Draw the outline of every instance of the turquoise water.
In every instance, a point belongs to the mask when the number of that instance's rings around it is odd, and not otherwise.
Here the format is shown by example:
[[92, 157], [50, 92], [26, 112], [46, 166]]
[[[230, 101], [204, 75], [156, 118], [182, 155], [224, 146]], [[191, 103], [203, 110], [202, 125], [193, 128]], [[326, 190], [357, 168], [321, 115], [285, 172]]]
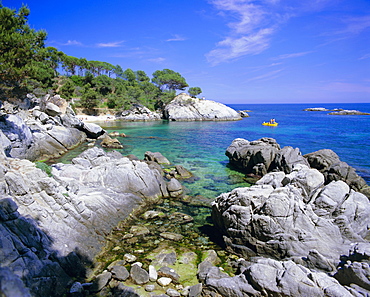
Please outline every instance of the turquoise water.
[[[189, 194], [194, 196], [199, 195], [212, 199], [223, 192], [229, 191], [238, 186], [246, 186], [242, 174], [228, 168], [228, 159], [225, 155], [226, 149], [235, 138], [244, 138], [250, 140], [254, 140], [264, 137], [273, 137], [282, 146], [298, 147], [303, 154], [326, 148], [334, 150], [342, 160], [353, 166], [366, 181], [370, 184], [370, 116], [361, 115], [349, 116], [342, 116], [328, 115], [328, 112], [311, 112], [303, 111], [304, 108], [315, 107], [354, 109], [370, 113], [370, 104], [285, 104], [267, 105], [249, 104], [247, 105], [229, 105], [235, 110], [251, 110], [250, 116], [240, 121], [208, 122], [125, 122], [103, 123], [102, 126], [108, 131], [118, 131], [126, 134], [127, 138], [118, 138], [125, 147], [120, 152], [125, 155], [133, 154], [142, 159], [146, 151], [160, 152], [174, 164], [182, 165], [193, 172], [199, 179], [191, 183], [185, 184]], [[279, 127], [267, 127], [260, 124], [274, 117], [279, 124]]]

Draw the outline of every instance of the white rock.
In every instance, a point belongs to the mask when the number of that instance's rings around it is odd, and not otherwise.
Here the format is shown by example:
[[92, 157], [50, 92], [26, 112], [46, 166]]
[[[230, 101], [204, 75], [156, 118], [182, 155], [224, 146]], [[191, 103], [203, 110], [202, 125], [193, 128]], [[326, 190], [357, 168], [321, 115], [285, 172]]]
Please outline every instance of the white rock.
[[149, 277], [150, 281], [157, 281], [158, 277], [158, 275], [157, 271], [153, 265], [149, 265]]
[[167, 288], [166, 294], [171, 297], [180, 297], [181, 295], [179, 292], [173, 289], [169, 288], [168, 290]]
[[135, 260], [136, 262], [137, 257], [131, 254], [125, 254], [124, 256], [124, 260], [125, 260], [130, 263], [134, 262]]
[[160, 286], [164, 287], [169, 285], [172, 281], [172, 279], [167, 277], [162, 277], [158, 279], [157, 282]]
[[233, 109], [223, 104], [213, 101], [195, 98], [192, 97], [185, 93], [181, 93], [172, 100], [165, 108], [164, 112], [165, 116], [168, 120], [177, 121], [192, 121], [196, 120], [200, 121], [215, 120], [213, 121], [222, 120], [241, 120], [241, 117], [239, 113]]

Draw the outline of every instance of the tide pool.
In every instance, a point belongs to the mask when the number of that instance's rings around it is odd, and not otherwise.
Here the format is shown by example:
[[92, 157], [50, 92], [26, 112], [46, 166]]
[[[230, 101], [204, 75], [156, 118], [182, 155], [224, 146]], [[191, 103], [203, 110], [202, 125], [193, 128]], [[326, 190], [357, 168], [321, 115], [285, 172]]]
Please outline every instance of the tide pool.
[[[133, 154], [142, 159], [146, 151], [160, 152], [174, 164], [182, 165], [199, 178], [192, 183], [185, 183], [189, 195], [195, 196], [200, 195], [206, 198], [213, 199], [221, 193], [232, 190], [236, 187], [248, 185], [242, 180], [244, 175], [228, 167], [228, 158], [224, 155], [227, 148], [235, 138], [244, 138], [248, 140], [256, 140], [263, 137], [274, 137], [281, 146], [287, 146], [298, 147], [303, 154], [326, 148], [335, 151], [343, 161], [354, 167], [365, 180], [370, 184], [370, 162], [369, 158], [370, 146], [370, 116], [362, 115], [350, 115], [344, 116], [328, 115], [329, 112], [316, 112], [302, 111], [306, 108], [315, 107], [354, 109], [364, 112], [370, 112], [370, 104], [282, 104], [270, 105], [247, 104], [243, 105], [229, 105], [235, 110], [250, 110], [249, 117], [239, 121], [205, 122], [108, 122], [101, 124], [108, 132], [115, 131], [126, 133], [127, 137], [123, 138], [118, 138], [125, 147], [119, 151], [124, 155]], [[276, 127], [261, 126], [262, 122], [269, 120], [273, 117], [280, 124]]]

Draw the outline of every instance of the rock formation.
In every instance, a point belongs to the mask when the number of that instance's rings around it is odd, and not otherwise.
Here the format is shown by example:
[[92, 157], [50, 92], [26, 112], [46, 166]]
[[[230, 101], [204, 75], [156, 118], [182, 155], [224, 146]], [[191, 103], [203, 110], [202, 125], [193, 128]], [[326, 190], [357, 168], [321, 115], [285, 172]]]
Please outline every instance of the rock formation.
[[329, 115], [370, 115], [370, 113], [358, 111], [359, 110], [345, 110], [340, 108], [332, 109], [327, 109], [322, 107], [318, 107], [316, 108], [307, 108], [303, 110], [306, 111], [330, 111]]
[[102, 147], [107, 148], [122, 149], [123, 147], [123, 146], [118, 139], [114, 138], [112, 138], [108, 135], [105, 135], [103, 139], [100, 144]]
[[215, 291], [225, 296], [367, 296], [370, 286], [369, 277], [369, 245], [370, 203], [366, 196], [351, 189], [342, 181], [334, 181], [324, 186], [324, 177], [317, 169], [311, 169], [304, 165], [297, 165], [289, 175], [279, 171], [268, 173], [255, 185], [249, 188], [239, 188], [219, 196], [213, 204], [212, 219], [224, 234], [224, 238], [228, 248], [249, 261], [241, 261], [240, 273], [234, 277], [222, 276], [221, 280], [209, 271], [205, 278], [206, 290]]
[[370, 204], [366, 196], [352, 190], [343, 181], [334, 181], [324, 186], [324, 177], [317, 169], [311, 169], [304, 165], [297, 165], [289, 175], [279, 172], [268, 173], [255, 185], [248, 188], [239, 188], [217, 197], [213, 205], [213, 219], [217, 226], [223, 230], [227, 237], [226, 241], [232, 249], [244, 256], [267, 255], [276, 259], [281, 259], [307, 256], [311, 250], [316, 250], [319, 254], [329, 258], [338, 259], [340, 255], [348, 251], [352, 241], [363, 242], [370, 236], [367, 227], [370, 223]]
[[[168, 184], [159, 170], [143, 161], [129, 159], [116, 152], [107, 153], [95, 147], [88, 150], [72, 160], [72, 164], [56, 164], [52, 166], [51, 174], [47, 174], [30, 161], [6, 157], [2, 152], [1, 159], [0, 188], [2, 196], [0, 203], [0, 226], [2, 242], [1, 257], [2, 266], [9, 268], [11, 274], [19, 277], [34, 296], [60, 296], [75, 273], [79, 276], [84, 272], [78, 271], [79, 263], [82, 268], [84, 262], [92, 259], [100, 250], [104, 242], [104, 238], [119, 222], [147, 204], [156, 203], [160, 198], [169, 196], [174, 187], [172, 179]], [[176, 187], [176, 195], [181, 191]]]
[[329, 115], [370, 115], [370, 113], [366, 112], [362, 112], [357, 110], [341, 110], [339, 111], [334, 111], [329, 113]]
[[322, 107], [316, 107], [312, 108], [305, 108], [304, 111], [329, 111], [329, 109]]
[[181, 93], [173, 99], [170, 103], [166, 105], [163, 114], [165, 119], [172, 121], [212, 121], [235, 120], [240, 120], [241, 118], [240, 114], [236, 111], [231, 108], [224, 105], [213, 101], [195, 98], [193, 98], [185, 93]]
[[296, 165], [300, 164], [309, 166], [318, 169], [324, 176], [326, 185], [332, 181], [341, 180], [347, 183], [353, 189], [361, 192], [368, 196], [370, 191], [368, 186], [363, 178], [358, 175], [353, 168], [346, 163], [341, 161], [336, 153], [329, 149], [325, 149], [302, 156], [299, 149], [288, 146], [281, 148], [274, 138], [264, 138], [254, 141], [250, 141], [241, 138], [237, 138], [230, 144], [225, 153], [228, 156], [230, 164], [238, 168], [247, 174], [251, 174], [260, 177], [269, 172], [276, 171], [281, 171], [285, 173], [290, 173]]
[[266, 173], [256, 184], [248, 188], [238, 188], [217, 197], [212, 206], [212, 217], [215, 224], [224, 235], [224, 240], [227, 248], [240, 256], [238, 272], [234, 278], [224, 274], [216, 267], [210, 264], [202, 273], [203, 294], [229, 296], [368, 296], [370, 287], [369, 277], [370, 231], [370, 203], [367, 197], [354, 189], [358, 186], [358, 176], [353, 177], [347, 164], [339, 166], [343, 169], [334, 174], [330, 168], [339, 163], [339, 158], [329, 149], [306, 155], [304, 159], [297, 150], [282, 148], [272, 139], [262, 139], [252, 142], [242, 139], [235, 139], [226, 152], [232, 162], [247, 172]]
[[205, 278], [203, 288], [203, 294], [209, 294], [206, 296], [222, 296], [235, 297], [252, 296], [256, 297], [265, 296], [282, 296], [293, 297], [316, 296], [342, 296], [346, 297], [361, 296], [367, 296], [368, 290], [361, 288], [357, 290], [351, 287], [342, 285], [334, 278], [325, 273], [309, 269], [292, 261], [279, 261], [267, 258], [258, 258], [251, 263], [246, 262], [244, 259], [240, 259], [239, 268], [239, 272], [236, 276], [230, 277], [221, 272], [218, 267], [210, 266], [205, 272]]
[[131, 108], [132, 109], [126, 110], [117, 115], [116, 118], [120, 120], [127, 121], [152, 121], [161, 120], [161, 116], [159, 113], [151, 111], [146, 107], [142, 105], [136, 104]]
[[58, 96], [51, 97], [48, 95], [43, 98], [33, 98], [34, 102], [34, 106], [30, 109], [19, 110], [19, 108], [11, 107], [5, 101], [1, 108], [0, 117], [0, 141], [7, 156], [31, 160], [31, 161], [58, 157], [63, 154], [68, 150], [80, 144], [85, 141], [86, 137], [96, 138], [106, 132], [100, 127], [92, 123], [84, 123], [76, 118], [72, 109], [67, 106], [66, 101]]
[[262, 176], [271, 171], [282, 171], [288, 173], [290, 173], [295, 165], [299, 164], [308, 165], [308, 163], [298, 149], [294, 149], [291, 147], [284, 147], [282, 150], [274, 138], [264, 138], [254, 141], [250, 141], [237, 137], [227, 149], [225, 154], [229, 157], [230, 163], [247, 173]]
[[348, 184], [352, 189], [366, 193], [368, 188], [369, 188], [364, 179], [359, 176], [356, 172], [354, 168], [350, 166], [346, 163], [340, 160], [340, 159], [336, 153], [329, 149], [323, 149], [318, 151], [304, 155], [304, 156], [308, 161], [311, 167], [319, 170], [324, 175], [326, 183], [333, 181], [341, 180]]

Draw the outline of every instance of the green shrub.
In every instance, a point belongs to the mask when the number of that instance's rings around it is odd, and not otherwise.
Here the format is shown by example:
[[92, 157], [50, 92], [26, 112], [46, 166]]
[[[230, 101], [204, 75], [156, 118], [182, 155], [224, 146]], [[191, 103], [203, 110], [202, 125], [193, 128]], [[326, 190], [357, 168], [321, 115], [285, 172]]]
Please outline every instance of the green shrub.
[[50, 177], [54, 176], [52, 174], [52, 167], [45, 163], [41, 161], [37, 161], [36, 163], [35, 161], [36, 168], [38, 168], [45, 172], [49, 177]]

